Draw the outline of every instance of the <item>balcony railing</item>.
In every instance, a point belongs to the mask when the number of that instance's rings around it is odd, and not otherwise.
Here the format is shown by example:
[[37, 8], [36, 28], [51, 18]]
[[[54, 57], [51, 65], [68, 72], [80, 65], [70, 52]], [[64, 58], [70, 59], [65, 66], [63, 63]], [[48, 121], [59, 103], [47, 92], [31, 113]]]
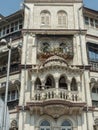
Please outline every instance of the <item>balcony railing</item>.
[[[20, 29], [19, 31], [8, 34], [2, 37], [0, 37], [0, 41], [2, 39], [6, 39], [7, 42], [11, 41], [10, 40], [10, 36], [12, 39], [12, 41], [15, 40], [22, 38], [22, 34]], [[0, 45], [1, 45], [1, 44], [0, 43]]]
[[98, 71], [98, 62], [92, 62], [94, 61], [91, 62], [90, 60], [91, 70], [94, 71]]
[[92, 104], [93, 106], [98, 108], [98, 101], [96, 101], [92, 100]]
[[49, 100], [57, 99], [69, 101], [76, 102], [81, 102], [81, 93], [77, 91], [70, 91], [63, 89], [57, 88], [59, 89], [53, 88], [49, 89], [45, 90], [47, 89], [44, 90], [35, 90], [34, 92], [35, 96], [34, 94], [34, 100], [38, 101]]
[[[19, 71], [19, 64], [11, 64], [10, 70], [10, 74], [11, 73]], [[7, 66], [3, 66], [5, 67], [0, 68], [0, 77], [6, 75], [7, 73]]]
[[18, 99], [8, 102], [7, 103], [9, 110], [13, 110], [14, 109], [18, 106], [19, 100], [20, 99]]

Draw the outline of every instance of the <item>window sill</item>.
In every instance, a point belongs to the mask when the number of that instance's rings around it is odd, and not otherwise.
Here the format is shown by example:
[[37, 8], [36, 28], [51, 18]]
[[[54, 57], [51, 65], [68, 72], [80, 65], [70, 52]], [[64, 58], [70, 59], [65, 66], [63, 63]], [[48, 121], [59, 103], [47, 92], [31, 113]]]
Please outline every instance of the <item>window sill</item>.
[[50, 28], [52, 26], [48, 25], [42, 25], [39, 27], [44, 28]]
[[66, 28], [66, 29], [68, 28], [64, 25], [57, 25], [58, 28]]

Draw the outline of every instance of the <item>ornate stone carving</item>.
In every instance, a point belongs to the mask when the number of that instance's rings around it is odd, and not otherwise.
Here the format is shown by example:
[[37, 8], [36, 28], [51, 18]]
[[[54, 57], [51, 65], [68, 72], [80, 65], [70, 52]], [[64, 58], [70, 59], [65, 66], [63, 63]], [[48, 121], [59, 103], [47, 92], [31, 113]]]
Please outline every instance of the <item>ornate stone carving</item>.
[[49, 105], [51, 106], [47, 106], [44, 108], [45, 112], [52, 116], [53, 118], [57, 118], [64, 114], [65, 113], [65, 109], [63, 105]]
[[57, 36], [59, 37], [54, 36], [56, 37], [48, 37], [42, 38], [38, 38], [38, 57], [40, 60], [44, 59], [42, 60], [49, 58], [50, 56], [57, 55], [62, 57], [66, 59], [66, 58], [70, 58], [69, 59], [73, 57], [73, 37], [71, 36], [63, 38], [65, 37], [63, 37]]
[[12, 120], [11, 124], [11, 128], [17, 128], [17, 121], [16, 120]]

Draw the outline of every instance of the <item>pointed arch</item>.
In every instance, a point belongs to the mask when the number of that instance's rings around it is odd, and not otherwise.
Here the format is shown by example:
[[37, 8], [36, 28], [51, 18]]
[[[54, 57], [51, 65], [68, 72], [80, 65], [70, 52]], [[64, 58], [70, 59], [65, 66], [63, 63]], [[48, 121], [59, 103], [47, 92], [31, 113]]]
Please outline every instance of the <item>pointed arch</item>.
[[67, 90], [68, 88], [66, 80], [66, 77], [62, 75], [59, 80], [59, 88], [62, 88]]
[[35, 90], [40, 90], [41, 88], [41, 82], [39, 77], [37, 77], [35, 81]]
[[73, 77], [71, 83], [71, 91], [77, 91], [78, 90], [77, 85], [76, 79]]
[[47, 89], [50, 88], [54, 88], [55, 86], [55, 81], [53, 76], [52, 75], [48, 75], [46, 78], [45, 86]]

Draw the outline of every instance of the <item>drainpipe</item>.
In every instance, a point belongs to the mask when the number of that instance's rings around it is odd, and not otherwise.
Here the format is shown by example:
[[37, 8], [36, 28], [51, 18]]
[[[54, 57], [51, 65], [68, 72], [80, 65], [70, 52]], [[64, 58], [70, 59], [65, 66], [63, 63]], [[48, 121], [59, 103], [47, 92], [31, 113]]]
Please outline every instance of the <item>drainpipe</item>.
[[[83, 8], [83, 4], [77, 11], [78, 15], [78, 25], [80, 33], [79, 35], [80, 43], [80, 49], [81, 57], [82, 65], [84, 66], [84, 70], [85, 70], [85, 66], [83, 58], [82, 51], [83, 50], [82, 47], [82, 42], [81, 33], [82, 35], [81, 31], [82, 33], [80, 22], [80, 12]], [[84, 81], [84, 85], [85, 95], [85, 99], [87, 103], [88, 103], [87, 96], [87, 90], [85, 85], [86, 83], [86, 79], [85, 75], [83, 75]], [[88, 112], [88, 104], [87, 105], [86, 115], [87, 129], [88, 130], [89, 130], [89, 126], [88, 119], [89, 121]]]

